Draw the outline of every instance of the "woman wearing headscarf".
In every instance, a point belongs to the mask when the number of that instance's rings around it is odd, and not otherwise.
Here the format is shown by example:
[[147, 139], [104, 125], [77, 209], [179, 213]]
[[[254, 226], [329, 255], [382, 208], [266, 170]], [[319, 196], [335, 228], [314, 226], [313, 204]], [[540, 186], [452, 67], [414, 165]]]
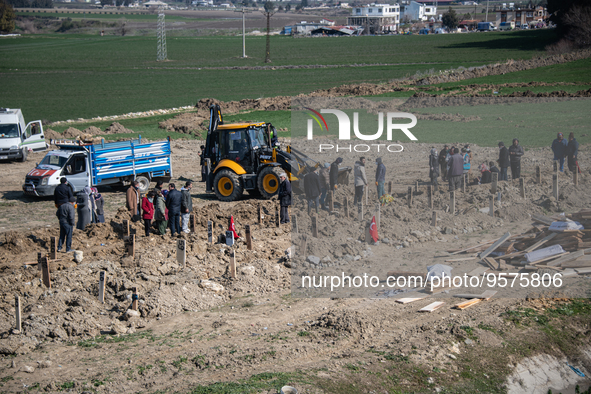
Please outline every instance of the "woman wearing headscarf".
[[84, 230], [91, 221], [91, 210], [90, 201], [89, 197], [91, 193], [90, 187], [85, 187], [82, 192], [78, 193], [77, 198], [77, 206], [78, 220], [76, 228], [80, 230]]
[[103, 223], [105, 222], [104, 215], [104, 201], [101, 194], [98, 192], [97, 188], [92, 187], [94, 188], [91, 188], [95, 206], [95, 215], [96, 215], [95, 219], [95, 223]]
[[430, 152], [429, 159], [429, 165], [430, 171], [429, 175], [430, 179], [435, 191], [437, 191], [438, 185], [438, 178], [440, 173], [439, 170], [439, 161], [438, 163], [439, 156], [436, 148], [432, 148]]

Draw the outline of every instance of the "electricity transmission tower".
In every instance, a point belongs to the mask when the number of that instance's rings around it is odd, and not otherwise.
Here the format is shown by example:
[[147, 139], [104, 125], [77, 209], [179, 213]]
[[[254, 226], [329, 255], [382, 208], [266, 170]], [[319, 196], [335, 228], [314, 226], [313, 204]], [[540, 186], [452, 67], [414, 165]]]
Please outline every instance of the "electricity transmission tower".
[[157, 61], [163, 61], [167, 60], [166, 34], [165, 29], [165, 16], [163, 8], [159, 8], [158, 20], [157, 25]]

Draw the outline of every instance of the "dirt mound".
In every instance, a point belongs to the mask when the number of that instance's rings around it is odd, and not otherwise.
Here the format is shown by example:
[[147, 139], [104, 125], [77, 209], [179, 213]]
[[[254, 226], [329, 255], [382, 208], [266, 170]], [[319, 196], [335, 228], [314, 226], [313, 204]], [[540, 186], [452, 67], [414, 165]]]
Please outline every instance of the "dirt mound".
[[45, 137], [47, 140], [58, 139], [63, 138], [62, 134], [59, 133], [53, 130], [54, 129], [46, 128], [48, 129], [44, 129], [44, 133]]
[[135, 133], [135, 131], [126, 128], [118, 122], [115, 122], [105, 129], [104, 134], [112, 134], [131, 133]]
[[379, 330], [380, 326], [379, 321], [375, 317], [369, 318], [357, 311], [340, 311], [330, 311], [327, 313], [320, 316], [317, 321], [311, 323], [312, 328], [313, 327], [329, 328], [341, 332], [345, 332], [357, 336], [364, 334], [372, 334], [375, 330]]
[[91, 126], [83, 130], [83, 133], [87, 134], [96, 135], [104, 134], [102, 130], [99, 128], [95, 126]]
[[61, 138], [74, 139], [82, 134], [83, 134], [81, 130], [72, 127], [68, 127], [61, 135]]
[[203, 123], [207, 118], [202, 116], [197, 113], [184, 113], [165, 121], [159, 122], [159, 127], [171, 132], [175, 132], [189, 134], [196, 131], [201, 131], [206, 129]]

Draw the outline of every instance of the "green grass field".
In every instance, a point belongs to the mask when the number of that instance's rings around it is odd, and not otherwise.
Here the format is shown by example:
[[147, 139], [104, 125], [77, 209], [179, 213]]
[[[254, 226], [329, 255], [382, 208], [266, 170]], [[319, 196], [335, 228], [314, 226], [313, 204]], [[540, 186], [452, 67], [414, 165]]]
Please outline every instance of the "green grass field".
[[[591, 100], [586, 98], [572, 99], [565, 99], [555, 102], [538, 102], [528, 100], [505, 98], [502, 102], [490, 100], [490, 104], [474, 103], [467, 97], [464, 105], [445, 106], [435, 97], [430, 108], [411, 108], [404, 111], [417, 115], [445, 114], [454, 116], [458, 120], [457, 113], [468, 121], [437, 120], [419, 118], [416, 126], [409, 130], [418, 140], [417, 142], [438, 144], [451, 143], [473, 143], [482, 146], [495, 146], [502, 140], [508, 147], [514, 137], [519, 139], [523, 145], [531, 148], [549, 146], [559, 130], [566, 135], [573, 131], [580, 144], [591, 143], [591, 135], [588, 131], [589, 114], [591, 113]], [[352, 112], [359, 112], [359, 130], [365, 135], [375, 134], [378, 129], [377, 116], [373, 114], [366, 115], [361, 111], [346, 111], [352, 121]], [[308, 112], [293, 112], [292, 125], [292, 137], [306, 137], [306, 122], [310, 117]], [[314, 137], [322, 135], [331, 135], [335, 138], [339, 127], [334, 115], [329, 114], [325, 116], [329, 132], [321, 131], [319, 127], [314, 127]], [[399, 140], [404, 145], [412, 142], [399, 130], [394, 130], [391, 141]], [[366, 144], [370, 142], [353, 139], [349, 141], [341, 141], [340, 145], [347, 146], [351, 144]], [[386, 128], [385, 125], [380, 142], [386, 143]], [[392, 123], [408, 123], [408, 120], [399, 120]], [[429, 100], [422, 100], [424, 105], [429, 105]]]
[[522, 59], [542, 54], [544, 47], [555, 38], [552, 30], [475, 34], [296, 39], [288, 37], [271, 37], [272, 65], [311, 65], [392, 64], [374, 66], [304, 69], [212, 69], [212, 67], [263, 66], [265, 38], [249, 37], [246, 42], [248, 59], [241, 59], [241, 37], [168, 37], [168, 62], [156, 62], [156, 39], [152, 37], [107, 37], [61, 34], [24, 36], [0, 41], [0, 74], [3, 84], [0, 106], [22, 108], [27, 119], [43, 119], [51, 121], [112, 115], [162, 108], [169, 108], [195, 104], [200, 98], [211, 97], [223, 100], [234, 100], [306, 93], [319, 89], [364, 82], [379, 83], [427, 71], [478, 65], [510, 59]]

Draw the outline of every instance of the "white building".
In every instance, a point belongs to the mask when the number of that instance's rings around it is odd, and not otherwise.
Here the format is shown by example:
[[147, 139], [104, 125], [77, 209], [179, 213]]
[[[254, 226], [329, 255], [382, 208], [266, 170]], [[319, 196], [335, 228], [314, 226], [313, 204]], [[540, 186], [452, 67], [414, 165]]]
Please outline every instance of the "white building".
[[396, 31], [400, 22], [400, 8], [399, 4], [389, 5], [391, 4], [379, 4], [373, 3], [366, 6], [352, 8], [352, 17], [348, 17], [347, 24], [361, 26], [365, 27], [364, 34], [378, 34], [392, 32]]
[[404, 21], [428, 21], [432, 19], [432, 18], [437, 19], [437, 9], [435, 6], [422, 4], [415, 1], [411, 1], [410, 4], [405, 6], [400, 18]]
[[164, 2], [156, 0], [151, 0], [142, 4], [147, 8], [157, 8], [161, 7], [165, 9], [168, 9], [168, 4]]

